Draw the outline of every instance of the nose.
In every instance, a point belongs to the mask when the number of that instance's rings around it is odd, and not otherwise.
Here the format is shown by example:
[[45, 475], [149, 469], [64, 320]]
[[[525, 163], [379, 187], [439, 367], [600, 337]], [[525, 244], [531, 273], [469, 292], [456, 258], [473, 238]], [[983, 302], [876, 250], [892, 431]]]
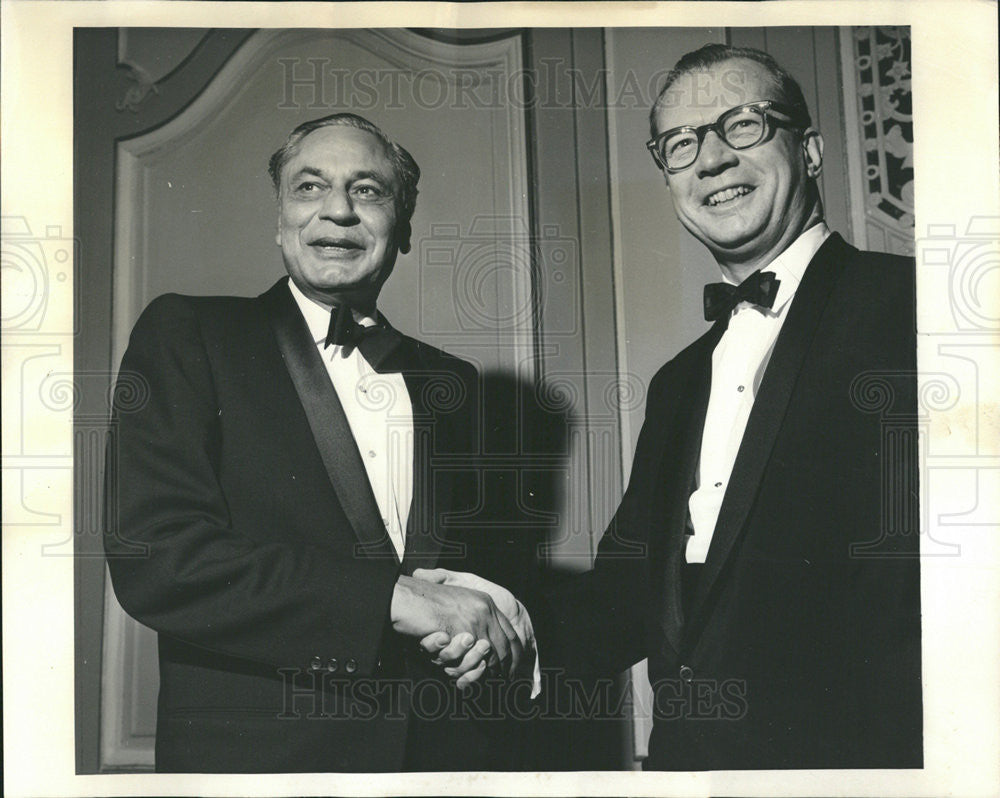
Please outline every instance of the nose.
[[714, 130], [706, 131], [696, 163], [697, 172], [699, 177], [704, 177], [717, 175], [738, 162], [738, 157], [735, 151], [724, 142]]
[[349, 225], [356, 224], [359, 220], [355, 211], [352, 200], [348, 191], [342, 188], [333, 187], [329, 190], [320, 210], [320, 217], [328, 219], [340, 225]]

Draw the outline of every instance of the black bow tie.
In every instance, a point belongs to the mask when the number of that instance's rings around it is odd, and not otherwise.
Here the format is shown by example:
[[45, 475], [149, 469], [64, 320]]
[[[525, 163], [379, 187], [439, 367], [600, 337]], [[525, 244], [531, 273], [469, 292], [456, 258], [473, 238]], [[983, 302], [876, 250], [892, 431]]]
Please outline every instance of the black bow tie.
[[333, 308], [324, 347], [339, 345], [348, 350], [356, 346], [374, 370], [381, 371], [380, 367], [401, 341], [401, 335], [383, 322], [366, 327], [356, 322], [351, 308], [346, 305]]
[[746, 301], [764, 308], [770, 309], [774, 303], [780, 283], [773, 272], [763, 272], [758, 270], [736, 287], [726, 282], [706, 285], [704, 289], [704, 316], [707, 321], [714, 321], [727, 315], [741, 302]]

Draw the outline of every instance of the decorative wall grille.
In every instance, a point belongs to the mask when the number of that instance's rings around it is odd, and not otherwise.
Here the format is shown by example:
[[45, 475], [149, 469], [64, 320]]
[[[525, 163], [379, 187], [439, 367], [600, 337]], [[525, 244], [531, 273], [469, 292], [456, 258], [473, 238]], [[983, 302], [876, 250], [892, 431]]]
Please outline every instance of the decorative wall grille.
[[845, 108], [849, 122], [853, 116], [861, 150], [852, 159], [850, 180], [854, 202], [855, 238], [861, 246], [913, 254], [914, 210], [913, 128], [911, 82], [911, 41], [909, 28], [896, 26], [859, 26], [850, 29], [850, 48], [844, 46]]

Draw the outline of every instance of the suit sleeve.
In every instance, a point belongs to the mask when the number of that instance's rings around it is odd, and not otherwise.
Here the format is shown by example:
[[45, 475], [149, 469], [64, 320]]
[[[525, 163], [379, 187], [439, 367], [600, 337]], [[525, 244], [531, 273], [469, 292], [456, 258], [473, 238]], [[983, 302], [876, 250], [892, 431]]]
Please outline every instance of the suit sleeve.
[[606, 676], [620, 673], [646, 656], [646, 625], [653, 599], [649, 576], [649, 509], [651, 505], [650, 486], [660, 455], [660, 438], [654, 431], [661, 422], [657, 409], [663, 404], [663, 371], [651, 380], [645, 421], [637, 443], [629, 485], [613, 518], [601, 539], [593, 570], [575, 575], [548, 590], [529, 607], [544, 668], [555, 667], [569, 675]]
[[222, 439], [212, 374], [193, 303], [181, 297], [168, 295], [153, 302], [138, 321], [124, 357], [116, 390], [107, 470], [105, 550], [116, 595], [126, 612], [158, 632], [218, 653], [280, 667], [307, 668], [314, 658], [356, 661], [358, 677], [375, 669], [398, 570], [393, 562], [359, 558], [344, 559], [321, 547], [283, 543], [278, 533], [270, 540], [233, 526], [218, 473]]

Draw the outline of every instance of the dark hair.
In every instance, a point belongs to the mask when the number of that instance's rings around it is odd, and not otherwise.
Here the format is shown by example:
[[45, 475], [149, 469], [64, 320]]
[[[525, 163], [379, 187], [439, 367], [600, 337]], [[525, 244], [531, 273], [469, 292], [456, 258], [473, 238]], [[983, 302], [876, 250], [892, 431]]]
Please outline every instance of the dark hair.
[[361, 116], [346, 112], [331, 115], [303, 123], [292, 130], [285, 142], [270, 158], [268, 171], [276, 192], [280, 192], [280, 183], [281, 173], [285, 165], [296, 153], [301, 140], [310, 133], [327, 126], [349, 126], [366, 131], [374, 135], [383, 143], [399, 184], [399, 193], [396, 198], [399, 220], [403, 225], [408, 225], [414, 211], [418, 191], [417, 186], [420, 175], [419, 167], [409, 152], [389, 138], [380, 128]]
[[[651, 136], [657, 135], [655, 119], [656, 113], [666, 92], [683, 76], [692, 72], [704, 70], [733, 59], [747, 59], [760, 64], [766, 69], [773, 81], [777, 96], [773, 98], [791, 107], [807, 128], [812, 124], [807, 105], [801, 88], [797, 81], [767, 53], [753, 48], [732, 46], [720, 44], [708, 44], [681, 57], [667, 75], [663, 84], [650, 111], [649, 120]], [[772, 99], [770, 98], [751, 98], [755, 99]]]

